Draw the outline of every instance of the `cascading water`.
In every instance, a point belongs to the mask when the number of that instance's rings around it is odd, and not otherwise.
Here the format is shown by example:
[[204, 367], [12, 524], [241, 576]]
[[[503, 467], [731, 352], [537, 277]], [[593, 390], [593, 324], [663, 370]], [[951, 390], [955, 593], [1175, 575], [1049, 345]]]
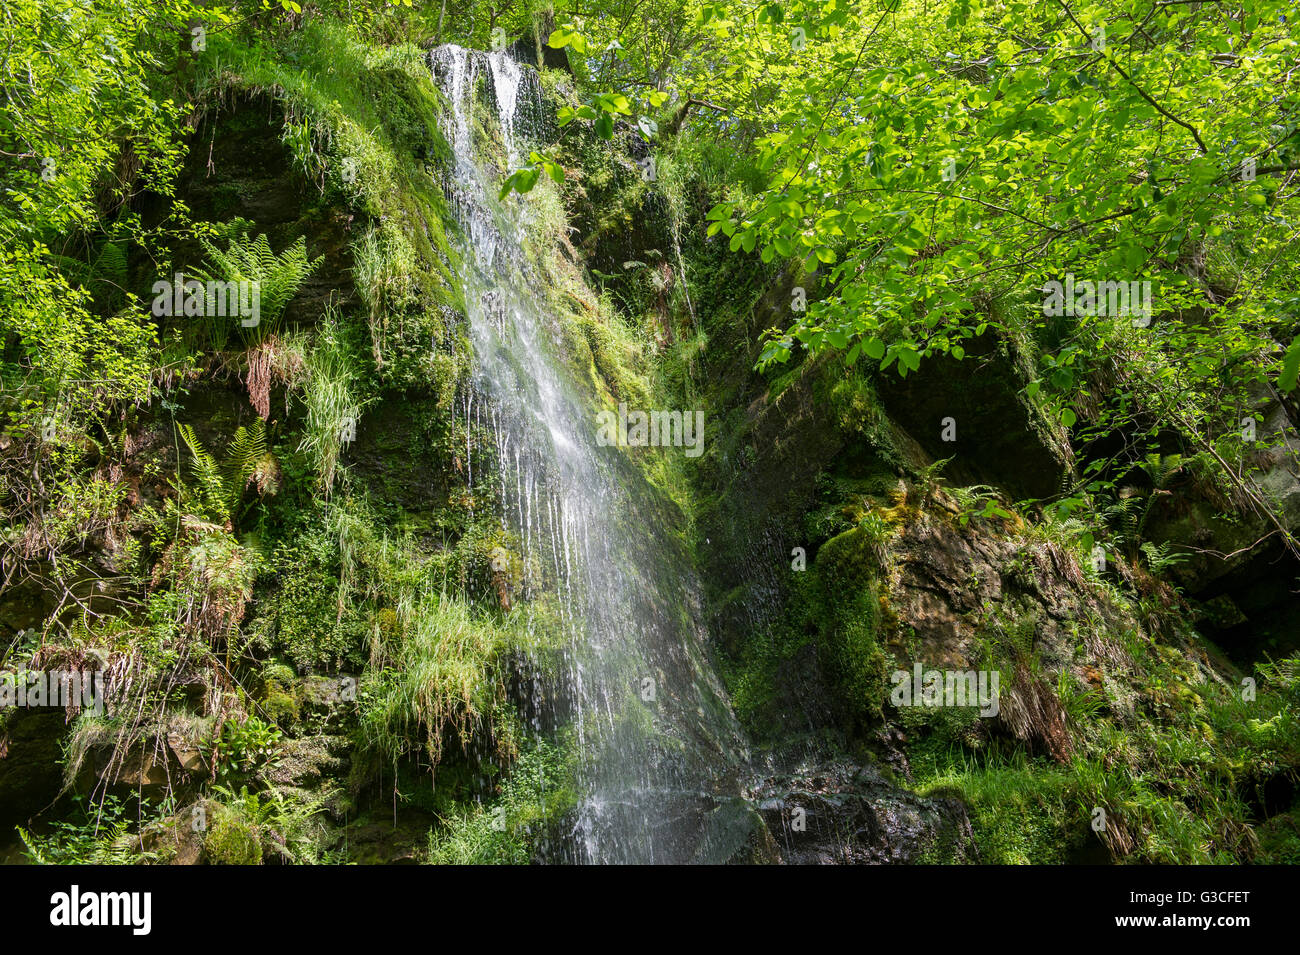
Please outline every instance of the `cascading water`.
[[474, 118], [496, 119], [506, 162], [517, 164], [528, 119], [541, 114], [536, 75], [504, 55], [443, 46], [430, 53], [432, 69], [451, 106], [454, 166], [444, 184], [461, 231], [461, 280], [476, 360], [476, 376], [461, 402], [469, 436], [491, 434], [490, 447], [466, 446], [471, 484], [496, 484], [503, 528], [517, 540], [533, 593], [553, 592], [566, 633], [560, 672], [541, 693], [565, 698], [558, 710], [577, 751], [579, 804], [571, 837], [547, 854], [559, 862], [715, 862], [733, 857], [753, 836], [756, 817], [739, 796], [747, 753], [733, 715], [704, 650], [694, 576], [654, 493], [622, 450], [597, 446], [595, 409], [579, 397], [563, 369], [558, 320], [537, 303], [545, 300], [525, 260], [521, 238], [528, 221], [529, 202], [496, 200], [502, 172], [486, 155]]

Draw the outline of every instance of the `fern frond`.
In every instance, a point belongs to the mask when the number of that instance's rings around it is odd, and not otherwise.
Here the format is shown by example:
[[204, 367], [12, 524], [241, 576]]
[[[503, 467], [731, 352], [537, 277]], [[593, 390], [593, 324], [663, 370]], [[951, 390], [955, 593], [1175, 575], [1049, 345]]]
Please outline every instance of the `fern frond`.
[[279, 255], [274, 254], [266, 234], [262, 233], [250, 240], [244, 235], [232, 235], [224, 251], [205, 239], [201, 240], [210, 268], [195, 270], [195, 275], [204, 281], [257, 282], [259, 290], [259, 325], [240, 328], [249, 344], [260, 342], [274, 332], [286, 307], [303, 283], [323, 260], [323, 255], [311, 260], [307, 255], [305, 237], [301, 236]]
[[122, 246], [111, 241], [105, 241], [91, 266], [92, 293], [98, 305], [108, 310], [119, 308], [125, 303], [125, 291], [129, 283], [128, 277], [127, 258]]
[[247, 428], [242, 426], [237, 429], [231, 443], [226, 466], [226, 486], [228, 494], [227, 505], [232, 516], [250, 480], [254, 480], [259, 469], [265, 466], [266, 459], [271, 457], [267, 448], [264, 422], [259, 417]]
[[265, 423], [260, 419], [255, 419], [249, 427], [240, 426], [231, 439], [225, 464], [219, 465], [213, 455], [204, 448], [190, 424], [178, 424], [180, 433], [193, 458], [192, 468], [198, 482], [200, 502], [207, 516], [233, 524], [237, 522], [244, 492], [250, 482], [254, 483], [260, 496], [275, 493], [279, 483], [279, 465], [267, 445]]
[[236, 431], [229, 450], [227, 469], [233, 483], [242, 488], [252, 473], [257, 463], [267, 452], [265, 436], [265, 425], [261, 419], [254, 419], [253, 423], [247, 428], [240, 426]]
[[51, 865], [56, 863], [44, 853], [39, 842], [25, 829], [20, 826], [15, 828], [24, 845], [26, 854], [36, 865]]
[[92, 274], [91, 265], [79, 259], [67, 256], [52, 254], [50, 257], [57, 266], [59, 270], [69, 283], [84, 286], [89, 284]]
[[190, 425], [182, 423], [177, 427], [192, 456], [192, 469], [198, 483], [200, 500], [206, 512], [211, 515], [225, 517], [228, 512], [227, 504], [229, 493], [224, 479], [214, 457], [204, 448]]

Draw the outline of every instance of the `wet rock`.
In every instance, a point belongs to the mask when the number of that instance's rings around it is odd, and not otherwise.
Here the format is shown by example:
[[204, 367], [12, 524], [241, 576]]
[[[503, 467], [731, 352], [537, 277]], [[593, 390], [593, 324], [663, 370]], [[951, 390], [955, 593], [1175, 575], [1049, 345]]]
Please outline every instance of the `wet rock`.
[[751, 796], [775, 842], [781, 862], [792, 864], [871, 864], [967, 861], [973, 854], [973, 837], [963, 802], [952, 796], [922, 797], [895, 786], [873, 765], [840, 761], [802, 766], [793, 771], [764, 779]]
[[[1300, 576], [1300, 561], [1283, 546], [1277, 526], [1244, 504], [1242, 497], [1231, 499], [1203, 480], [1182, 480], [1174, 489], [1176, 493], [1153, 495], [1143, 536], [1156, 545], [1168, 545], [1179, 560], [1167, 573], [1197, 603], [1200, 623], [1211, 637], [1241, 663], [1258, 658], [1261, 654], [1282, 655], [1300, 646], [1300, 606], [1294, 599], [1294, 580]], [[1247, 456], [1256, 488], [1278, 511], [1282, 522], [1293, 534], [1300, 530], [1300, 442], [1285, 405], [1263, 394], [1256, 401], [1257, 449]]]
[[22, 823], [54, 802], [62, 788], [61, 745], [66, 729], [65, 716], [62, 710], [34, 709], [15, 709], [6, 715], [0, 734], [0, 825], [7, 829], [15, 824]]
[[420, 864], [424, 859], [428, 844], [428, 833], [435, 823], [435, 818], [422, 813], [403, 812], [390, 819], [366, 821], [347, 828], [347, 861], [362, 865], [373, 864]]
[[[325, 205], [315, 184], [307, 183], [294, 164], [293, 154], [282, 138], [283, 122], [280, 107], [260, 96], [237, 95], [222, 109], [210, 109], [196, 132], [177, 187], [198, 219], [224, 222], [239, 217], [255, 223], [255, 232], [266, 233], [274, 251], [280, 253], [300, 236], [305, 236], [309, 258], [323, 256], [323, 261], [296, 294], [285, 315], [285, 324], [312, 324], [331, 300], [347, 306], [356, 301], [350, 244], [358, 227], [346, 210]], [[180, 262], [194, 264], [203, 257], [200, 245], [184, 246]]]

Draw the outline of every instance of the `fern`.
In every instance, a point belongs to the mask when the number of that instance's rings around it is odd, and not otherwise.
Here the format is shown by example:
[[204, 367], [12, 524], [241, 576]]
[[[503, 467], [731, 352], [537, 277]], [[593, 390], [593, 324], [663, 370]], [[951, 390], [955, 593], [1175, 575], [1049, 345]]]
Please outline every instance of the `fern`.
[[279, 470], [273, 454], [268, 449], [264, 422], [255, 418], [251, 426], [238, 428], [231, 441], [225, 465], [219, 465], [213, 455], [204, 448], [190, 424], [179, 424], [179, 431], [193, 458], [192, 468], [197, 481], [200, 506], [207, 516], [234, 524], [238, 517], [245, 490], [252, 482], [261, 497], [277, 491]]
[[133, 820], [143, 824], [143, 819], [134, 820], [126, 805], [118, 797], [106, 796], [97, 807], [81, 803], [75, 819], [52, 822], [47, 834], [37, 834], [18, 826], [17, 831], [25, 849], [25, 853], [32, 862], [43, 865], [66, 864], [75, 865], [98, 864], [127, 865], [155, 861], [159, 854], [142, 849], [140, 835], [132, 831]]
[[[1103, 511], [1103, 520], [1113, 529], [1118, 543], [1122, 543], [1130, 556], [1136, 558], [1139, 553], [1147, 553], [1147, 547], [1143, 540], [1149, 518], [1153, 512], [1156, 501], [1166, 493], [1166, 486], [1173, 475], [1184, 467], [1183, 456], [1175, 454], [1163, 456], [1158, 453], [1151, 453], [1138, 465], [1149, 478], [1152, 485], [1151, 492], [1145, 494], [1135, 487], [1121, 489], [1121, 497]], [[1162, 556], [1162, 566], [1171, 566], [1178, 558], [1168, 561]]]
[[1074, 724], [1081, 726], [1091, 721], [1109, 704], [1103, 691], [1090, 687], [1080, 688], [1070, 674], [1068, 669], [1064, 669], [1058, 674], [1057, 687], [1057, 695], [1067, 715]]
[[[195, 270], [195, 275], [203, 281], [256, 282], [259, 288], [259, 323], [252, 327], [239, 326], [247, 344], [258, 344], [275, 332], [286, 307], [303, 283], [318, 267], [323, 258], [308, 259], [305, 238], [301, 236], [278, 257], [272, 250], [267, 236], [263, 233], [252, 239], [238, 234], [229, 238], [226, 250], [220, 249], [205, 239], [201, 241], [212, 268]], [[221, 331], [209, 326], [209, 333], [217, 348], [230, 327], [226, 323]]]
[[128, 285], [128, 273], [126, 256], [122, 246], [110, 241], [105, 241], [91, 267], [92, 283], [91, 290], [97, 304], [107, 312], [115, 311], [125, 305], [125, 290]]
[[1147, 499], [1137, 524], [1136, 539], [1141, 540], [1145, 533], [1147, 523], [1160, 492], [1164, 491], [1170, 479], [1183, 465], [1182, 455], [1175, 454], [1162, 457], [1159, 453], [1153, 452], [1147, 456], [1142, 466], [1152, 480], [1153, 492]]
[[1149, 542], [1145, 542], [1140, 545], [1141, 551], [1146, 557], [1148, 565], [1154, 573], [1159, 574], [1187, 560], [1188, 554], [1173, 551], [1171, 541], [1158, 545]]
[[250, 428], [238, 427], [230, 446], [226, 471], [227, 485], [232, 496], [239, 497], [252, 478], [259, 464], [268, 454], [265, 437], [265, 426], [261, 419], [256, 419]]
[[1117, 547], [1122, 546], [1126, 553], [1133, 555], [1137, 552], [1140, 511], [1144, 501], [1131, 489], [1126, 489], [1129, 496], [1121, 497], [1102, 511], [1102, 518], [1105, 524], [1112, 529]]
[[99, 247], [94, 258], [89, 262], [76, 258], [58, 255], [52, 257], [65, 277], [71, 282], [81, 286], [91, 293], [97, 310], [105, 314], [117, 311], [126, 304], [125, 290], [128, 284], [128, 274], [126, 254], [120, 244], [106, 240]]
[[38, 865], [56, 865], [58, 861], [45, 851], [41, 841], [19, 825], [16, 830], [24, 846], [25, 854], [32, 863]]
[[198, 485], [198, 495], [201, 509], [209, 516], [223, 518], [229, 513], [226, 504], [228, 493], [224, 479], [214, 457], [204, 448], [190, 425], [182, 423], [178, 426], [181, 436], [192, 455], [192, 469]]
[[955, 456], [950, 456], [946, 458], [936, 460], [923, 469], [921, 477], [924, 484], [931, 487], [937, 485], [946, 466], [953, 460]]

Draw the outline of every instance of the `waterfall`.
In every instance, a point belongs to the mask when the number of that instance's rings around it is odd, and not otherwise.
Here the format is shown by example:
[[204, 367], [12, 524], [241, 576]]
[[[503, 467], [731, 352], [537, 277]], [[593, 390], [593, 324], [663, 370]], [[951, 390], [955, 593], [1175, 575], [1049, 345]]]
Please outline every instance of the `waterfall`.
[[[565, 368], [559, 319], [541, 305], [546, 299], [523, 254], [522, 231], [529, 223], [529, 198], [496, 200], [506, 170], [491, 159], [516, 164], [542, 107], [536, 74], [501, 53], [484, 53], [447, 45], [430, 52], [431, 68], [450, 105], [453, 164], [444, 184], [461, 237], [459, 271], [475, 358], [474, 378], [457, 405], [471, 436], [465, 448], [472, 482], [496, 489], [499, 520], [521, 550], [529, 596], [555, 600], [565, 631], [560, 672], [539, 678], [523, 708], [532, 710], [535, 731], [565, 732], [577, 750], [579, 805], [563, 844], [547, 852], [552, 861], [636, 863], [713, 862], [731, 859], [754, 835], [755, 816], [739, 794], [747, 778], [745, 743], [706, 653], [696, 581], [683, 545], [676, 541], [660, 500], [622, 449], [597, 446], [596, 408], [578, 393]], [[499, 126], [500, 147], [484, 147], [483, 120]], [[682, 453], [671, 449], [637, 449], [646, 453]]]

